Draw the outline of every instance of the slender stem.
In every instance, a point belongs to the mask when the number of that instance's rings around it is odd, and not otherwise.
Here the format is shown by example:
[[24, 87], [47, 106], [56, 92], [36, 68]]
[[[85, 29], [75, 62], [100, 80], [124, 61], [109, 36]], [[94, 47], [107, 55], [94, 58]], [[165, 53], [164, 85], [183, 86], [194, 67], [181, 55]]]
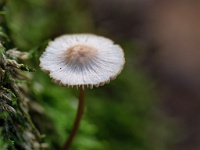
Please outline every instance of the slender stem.
[[82, 116], [84, 111], [85, 99], [85, 87], [84, 90], [81, 86], [79, 89], [79, 101], [78, 108], [75, 121], [74, 122], [73, 127], [67, 141], [66, 142], [64, 146], [63, 150], [67, 150], [69, 149], [72, 142], [78, 129], [81, 119]]

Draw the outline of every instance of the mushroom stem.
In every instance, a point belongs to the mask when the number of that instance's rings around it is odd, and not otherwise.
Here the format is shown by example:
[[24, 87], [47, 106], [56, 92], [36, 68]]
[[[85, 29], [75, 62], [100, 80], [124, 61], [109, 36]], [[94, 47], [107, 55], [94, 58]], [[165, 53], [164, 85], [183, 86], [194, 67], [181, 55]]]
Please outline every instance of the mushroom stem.
[[85, 102], [85, 91], [86, 91], [84, 87], [80, 87], [79, 90], [79, 99], [78, 108], [75, 121], [74, 122], [73, 127], [69, 136], [64, 146], [63, 150], [68, 150], [74, 138], [79, 126], [84, 110]]

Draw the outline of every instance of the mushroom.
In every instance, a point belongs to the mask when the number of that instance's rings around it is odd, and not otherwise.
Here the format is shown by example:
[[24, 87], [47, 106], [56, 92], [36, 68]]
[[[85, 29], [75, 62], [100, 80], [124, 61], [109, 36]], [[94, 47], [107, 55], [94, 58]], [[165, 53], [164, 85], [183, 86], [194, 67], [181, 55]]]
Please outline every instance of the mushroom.
[[125, 62], [124, 55], [122, 48], [118, 45], [114, 44], [112, 40], [104, 37], [91, 34], [73, 34], [69, 35], [64, 35], [57, 38], [49, 43], [45, 51], [40, 58], [40, 66], [43, 71], [48, 72], [53, 81], [62, 85], [70, 87], [76, 86], [80, 90], [79, 97], [78, 111], [76, 117], [72, 130], [67, 141], [64, 146], [64, 150], [67, 150], [70, 146], [77, 131], [84, 109], [85, 96], [85, 92], [86, 88], [93, 88], [93, 86], [98, 87], [110, 82], [110, 80], [115, 79], [116, 77], [122, 70]]

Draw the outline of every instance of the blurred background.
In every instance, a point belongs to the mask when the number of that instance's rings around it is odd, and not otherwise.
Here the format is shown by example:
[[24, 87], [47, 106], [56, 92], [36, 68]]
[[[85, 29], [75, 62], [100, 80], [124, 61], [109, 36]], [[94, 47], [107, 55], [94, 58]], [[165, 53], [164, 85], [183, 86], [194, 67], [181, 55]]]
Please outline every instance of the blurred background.
[[34, 57], [28, 62], [29, 66], [36, 68], [36, 72], [32, 74], [33, 79], [30, 83], [30, 87], [32, 92], [30, 96], [34, 101], [30, 103], [31, 116], [36, 126], [45, 137], [44, 139], [49, 145], [48, 150], [59, 150], [69, 134], [76, 113], [77, 105], [77, 98], [78, 90], [65, 87], [61, 87], [51, 82], [49, 76], [41, 71], [38, 66], [41, 53], [43, 52], [48, 41], [63, 34], [80, 33], [93, 33], [113, 39], [116, 43], [120, 44], [124, 50], [126, 59], [125, 67], [121, 74], [113, 81], [109, 84], [99, 88], [95, 88], [91, 90], [87, 90], [86, 107], [85, 113], [78, 133], [73, 143], [72, 150], [200, 150], [200, 91], [200, 14], [200, 1], [196, 0], [80, 0], [10, 0], [5, 7], [8, 30], [14, 45], [20, 50], [33, 53]]

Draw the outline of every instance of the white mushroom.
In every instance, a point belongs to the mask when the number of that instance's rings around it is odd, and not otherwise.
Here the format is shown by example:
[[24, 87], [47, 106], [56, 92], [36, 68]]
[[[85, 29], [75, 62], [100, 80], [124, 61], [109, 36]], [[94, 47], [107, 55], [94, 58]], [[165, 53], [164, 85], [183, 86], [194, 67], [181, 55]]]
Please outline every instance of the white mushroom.
[[116, 77], [120, 73], [123, 68], [125, 62], [124, 55], [123, 51], [120, 46], [115, 44], [109, 39], [100, 36], [89, 34], [76, 34], [72, 35], [64, 35], [55, 39], [54, 41], [50, 42], [40, 59], [40, 67], [45, 71], [49, 72], [51, 78], [56, 82], [63, 85], [72, 86], [86, 86], [91, 88], [95, 86], [103, 85]]
[[72, 35], [64, 35], [55, 39], [54, 41], [50, 42], [46, 49], [46, 50], [40, 58], [40, 65], [41, 69], [49, 73], [53, 81], [60, 84], [67, 86], [75, 86], [80, 87], [79, 102], [78, 109], [75, 121], [71, 132], [68, 139], [65, 144], [63, 149], [68, 150], [78, 129], [82, 115], [84, 110], [85, 94], [85, 87], [93, 88], [93, 86], [101, 86], [113, 79], [120, 73], [123, 68], [125, 62], [124, 55], [123, 51], [119, 45], [114, 44], [111, 40], [104, 37], [99, 36], [90, 34], [76, 34]]

